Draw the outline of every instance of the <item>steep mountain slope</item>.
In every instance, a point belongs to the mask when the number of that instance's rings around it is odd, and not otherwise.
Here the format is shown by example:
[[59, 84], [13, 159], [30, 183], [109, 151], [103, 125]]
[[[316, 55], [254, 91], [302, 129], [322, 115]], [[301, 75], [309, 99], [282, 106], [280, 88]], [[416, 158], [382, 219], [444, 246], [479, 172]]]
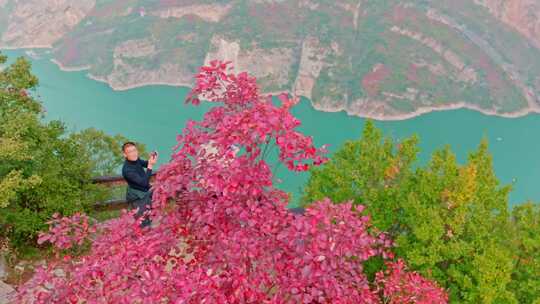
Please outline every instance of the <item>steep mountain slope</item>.
[[435, 109], [467, 107], [491, 114], [514, 116], [540, 110], [540, 7], [538, 0], [462, 0], [444, 1], [414, 0], [407, 3], [395, 0], [233, 0], [229, 1], [173, 0], [84, 0], [26, 1], [0, 0], [0, 47], [51, 46], [55, 61], [64, 69], [87, 69], [92, 78], [106, 82], [117, 90], [148, 84], [190, 85], [197, 67], [215, 58], [232, 60], [238, 70], [246, 70], [257, 76], [266, 92], [287, 91], [310, 98], [317, 109], [328, 111], [346, 110], [349, 114], [384, 119], [402, 119]]

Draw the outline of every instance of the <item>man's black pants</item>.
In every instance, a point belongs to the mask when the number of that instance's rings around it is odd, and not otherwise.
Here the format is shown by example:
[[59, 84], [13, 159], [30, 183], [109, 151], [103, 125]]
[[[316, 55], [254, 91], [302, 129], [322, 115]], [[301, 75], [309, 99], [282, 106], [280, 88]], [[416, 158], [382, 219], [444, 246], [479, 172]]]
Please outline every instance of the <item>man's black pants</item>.
[[[144, 212], [150, 209], [152, 204], [152, 197], [153, 191], [151, 190], [146, 192], [135, 189], [128, 186], [126, 193], [126, 199], [128, 202], [128, 206], [130, 210], [136, 208], [138, 208], [134, 218], [138, 218], [144, 214]], [[148, 215], [145, 215], [140, 227], [145, 227], [150, 225], [151, 221]]]

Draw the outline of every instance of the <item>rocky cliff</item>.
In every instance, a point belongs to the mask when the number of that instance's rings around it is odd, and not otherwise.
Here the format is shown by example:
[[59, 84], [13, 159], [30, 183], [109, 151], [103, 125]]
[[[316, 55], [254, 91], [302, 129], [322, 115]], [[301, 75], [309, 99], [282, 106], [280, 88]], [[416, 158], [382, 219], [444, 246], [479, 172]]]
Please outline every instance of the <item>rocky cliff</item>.
[[91, 10], [95, 4], [95, 0], [54, 0], [50, 1], [34, 0], [15, 1], [3, 0], [0, 3], [0, 7], [4, 8], [11, 7], [10, 14], [6, 16], [4, 22], [6, 27], [1, 36], [0, 47], [17, 48], [49, 47], [64, 36], [76, 26]]

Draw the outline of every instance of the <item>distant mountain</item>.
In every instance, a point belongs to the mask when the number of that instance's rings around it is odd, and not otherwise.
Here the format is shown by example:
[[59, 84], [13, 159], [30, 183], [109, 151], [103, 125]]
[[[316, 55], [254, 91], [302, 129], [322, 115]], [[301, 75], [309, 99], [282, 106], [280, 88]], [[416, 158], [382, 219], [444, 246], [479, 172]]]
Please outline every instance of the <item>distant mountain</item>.
[[402, 119], [435, 109], [453, 108], [465, 106], [491, 114], [514, 116], [540, 111], [540, 0], [413, 0], [408, 2], [385, 0], [238, 0], [224, 1], [180, 0], [54, 0], [0, 0], [0, 48], [50, 47], [57, 63], [64, 69], [87, 69], [90, 77], [106, 82], [117, 90], [148, 84], [190, 85], [198, 67], [213, 58], [232, 59], [238, 70], [246, 70], [255, 75], [266, 92], [287, 91], [310, 98], [317, 109], [325, 111], [346, 110], [349, 114], [384, 119]]

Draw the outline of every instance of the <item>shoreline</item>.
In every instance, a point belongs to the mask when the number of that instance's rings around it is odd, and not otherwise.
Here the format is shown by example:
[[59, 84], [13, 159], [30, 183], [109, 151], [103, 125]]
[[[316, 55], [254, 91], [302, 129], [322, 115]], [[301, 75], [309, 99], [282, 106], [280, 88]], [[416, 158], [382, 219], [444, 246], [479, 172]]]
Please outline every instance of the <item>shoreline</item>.
[[421, 107], [410, 113], [396, 114], [389, 114], [383, 115], [379, 114], [356, 112], [350, 112], [343, 108], [332, 109], [319, 107], [313, 104], [313, 101], [309, 100], [314, 109], [319, 111], [335, 113], [343, 111], [349, 116], [359, 117], [368, 119], [372, 119], [380, 121], [400, 121], [414, 118], [428, 113], [465, 109], [475, 111], [487, 116], [495, 116], [503, 118], [510, 118], [508, 119], [524, 117], [531, 114], [540, 114], [540, 110], [536, 110], [529, 107], [515, 112], [507, 113], [499, 113], [492, 110], [488, 110], [480, 108], [474, 105], [468, 104], [464, 102], [456, 102], [438, 106], [433, 106]]
[[61, 71], [70, 72], [81, 71], [85, 70], [89, 70], [91, 67], [92, 66], [88, 65], [77, 67], [67, 67], [65, 66], [54, 58], [50, 59], [50, 61], [57, 65]]
[[[410, 119], [433, 112], [448, 111], [461, 109], [465, 109], [479, 112], [484, 115], [491, 116], [496, 116], [504, 118], [518, 118], [526, 116], [530, 114], [540, 114], [540, 110], [536, 110], [528, 107], [518, 111], [509, 113], [499, 113], [495, 111], [483, 109], [474, 105], [468, 104], [465, 102], [456, 102], [438, 106], [421, 107], [410, 113], [396, 114], [389, 114], [383, 115], [379, 114], [347, 111], [345, 108], [334, 108], [336, 109], [317, 107], [312, 100], [302, 95], [297, 96], [306, 98], [315, 110], [330, 113], [344, 112], [349, 116], [351, 116], [380, 121], [398, 121]], [[119, 87], [110, 84], [106, 79], [87, 73], [87, 77], [96, 81], [102, 82], [106, 84], [114, 91], [123, 91], [136, 88], [153, 85], [162, 85], [190, 89], [193, 85], [184, 83], [154, 82], [142, 83]], [[261, 92], [261, 95], [276, 95], [285, 92], [291, 94], [291, 91], [279, 91], [277, 92]]]
[[25, 50], [23, 51], [30, 50], [38, 49], [43, 50], [52, 49], [52, 45], [32, 45], [14, 46], [0, 45], [0, 50]]
[[[484, 115], [491, 116], [496, 116], [504, 118], [517, 118], [526, 116], [532, 114], [540, 114], [540, 108], [535, 109], [530, 107], [514, 112], [508, 113], [499, 113], [493, 110], [487, 110], [471, 104], [461, 101], [438, 106], [433, 106], [421, 107], [409, 113], [387, 114], [370, 113], [369, 111], [361, 112], [349, 111], [344, 107], [328, 108], [315, 105], [312, 100], [302, 95], [298, 95], [307, 99], [312, 107], [316, 110], [330, 113], [345, 112], [348, 116], [352, 116], [381, 121], [398, 121], [410, 119], [433, 112], [466, 109], [479, 112]], [[192, 84], [180, 82], [170, 82], [162, 81], [148, 82], [122, 86], [116, 86], [111, 84], [107, 79], [87, 73], [86, 76], [90, 79], [107, 84], [113, 91], [123, 91], [146, 86], [157, 85], [171, 86], [181, 88], [191, 89]], [[77, 67], [67, 67], [54, 58], [51, 58], [50, 61], [57, 65], [60, 70], [66, 72], [74, 72], [92, 69], [90, 65], [86, 65]], [[30, 47], [6, 47], [0, 46], [0, 49], [14, 50], [21, 49], [27, 49]], [[281, 91], [279, 92], [261, 92], [261, 95], [276, 95], [283, 92], [291, 93], [291, 91]], [[50, 46], [34, 46], [30, 48], [50, 49]]]
[[[86, 73], [86, 76], [90, 79], [107, 84], [113, 91], [123, 91], [136, 88], [153, 85], [162, 85], [169, 86], [190, 88], [191, 84], [184, 83], [158, 82], [146, 82], [141, 84], [137, 84], [125, 86], [115, 86], [110, 83], [107, 79], [94, 75], [90, 73]], [[69, 67], [65, 66], [60, 62], [54, 58], [51, 58], [50, 61], [54, 63], [58, 66], [61, 71], [68, 72], [78, 72], [92, 69], [90, 65], [85, 65], [77, 67]]]
[[90, 74], [92, 73], [87, 73], [86, 76], [91, 79], [100, 82], [107, 84], [113, 91], [124, 91], [128, 90], [142, 87], [146, 86], [159, 85], [176, 87], [181, 88], [187, 88], [187, 89], [191, 88], [191, 84], [181, 83], [162, 82], [158, 81], [154, 82], [147, 82], [140, 84], [136, 84], [124, 86], [116, 86], [112, 85], [105, 79], [101, 77]]
[[[461, 109], [465, 109], [479, 112], [484, 115], [491, 116], [496, 116], [504, 118], [518, 118], [526, 116], [530, 114], [540, 114], [540, 110], [528, 107], [515, 112], [505, 113], [499, 113], [495, 111], [483, 109], [477, 106], [469, 104], [463, 101], [451, 103], [439, 106], [433, 106], [421, 107], [410, 113], [396, 114], [388, 114], [384, 115], [366, 112], [358, 112], [348, 111], [344, 108], [323, 108], [314, 104], [312, 100], [302, 95], [297, 96], [306, 98], [315, 110], [330, 113], [344, 112], [349, 116], [351, 116], [382, 121], [398, 121], [410, 119], [433, 112], [448, 111]], [[153, 85], [162, 85], [190, 89], [193, 85], [184, 83], [154, 82], [143, 83], [120, 87], [112, 85], [105, 79], [88, 73], [87, 76], [91, 79], [105, 83], [114, 91], [123, 91], [136, 88]], [[291, 94], [291, 91], [278, 91], [276, 92], [261, 92], [260, 95], [277, 95], [284, 92]]]

